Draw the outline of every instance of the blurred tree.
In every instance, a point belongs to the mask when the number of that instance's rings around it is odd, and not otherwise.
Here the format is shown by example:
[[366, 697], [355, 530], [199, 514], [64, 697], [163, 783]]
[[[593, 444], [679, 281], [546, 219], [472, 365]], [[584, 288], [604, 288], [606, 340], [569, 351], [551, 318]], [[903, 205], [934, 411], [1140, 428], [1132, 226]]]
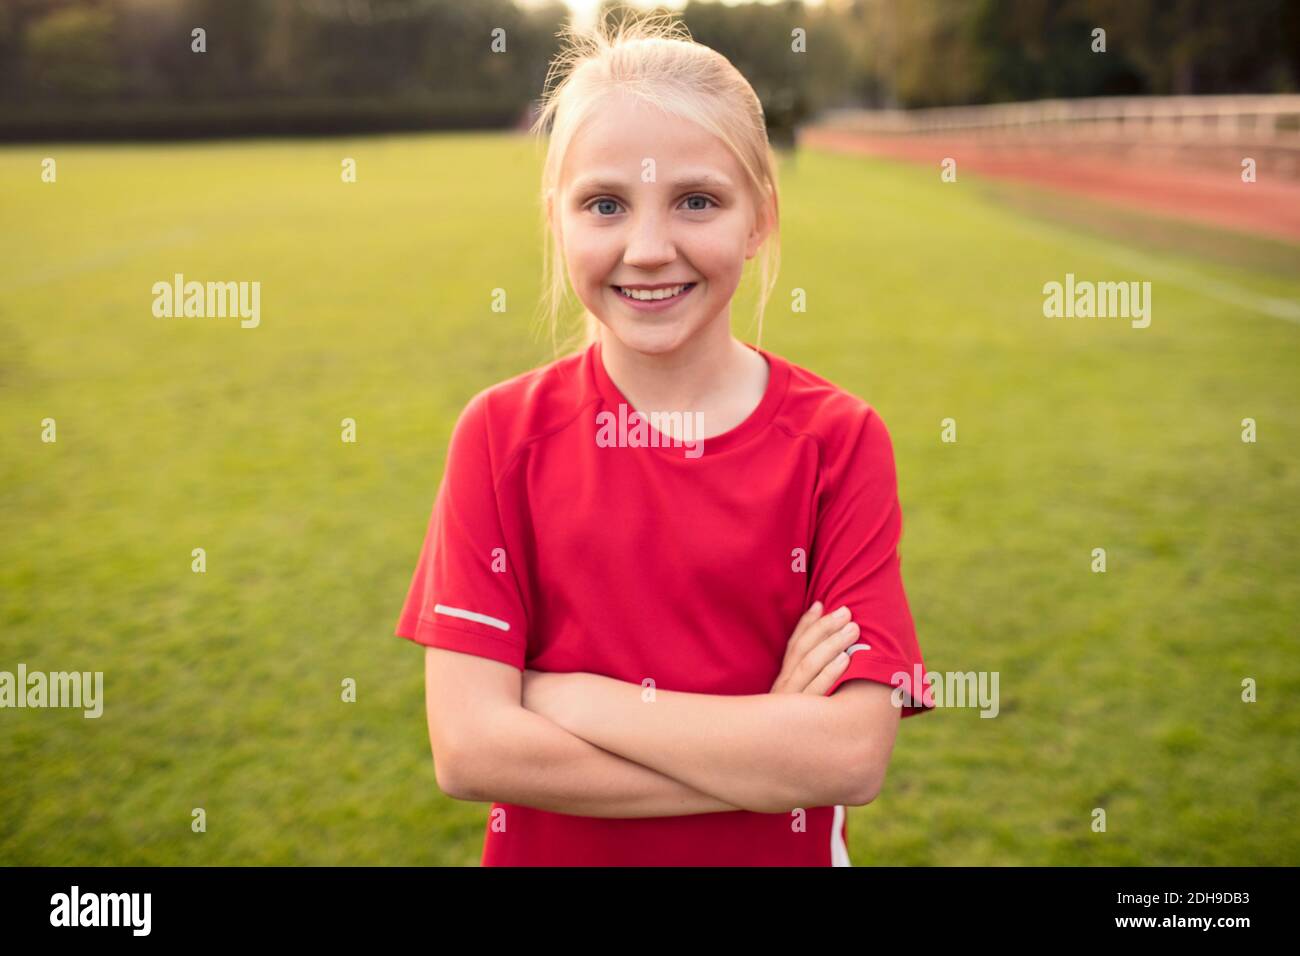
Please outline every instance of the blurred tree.
[[115, 21], [112, 11], [101, 5], [80, 5], [48, 4], [42, 15], [31, 17], [26, 26], [24, 67], [26, 71], [22, 86], [35, 98], [100, 98], [114, 96], [122, 87], [122, 77], [118, 68], [114, 29]]
[[[1132, 60], [1125, 31], [1114, 21], [1090, 11], [1086, 0], [976, 0], [972, 23], [978, 70], [972, 86], [973, 101], [1013, 101], [1040, 98], [1133, 94], [1143, 92], [1145, 85]], [[1093, 29], [1106, 29], [1106, 52], [1094, 52]], [[1127, 0], [1130, 12], [1148, 5], [1147, 0]]]
[[15, 102], [21, 101], [34, 93], [29, 87], [31, 70], [29, 64], [30, 33], [35, 23], [66, 9], [87, 6], [85, 0], [8, 0], [0, 6], [0, 97]]
[[[1258, 92], [1295, 90], [1300, 79], [1300, 4], [1292, 0], [1257, 0], [1233, 5], [1212, 0], [827, 0], [828, 7], [842, 24], [853, 55], [852, 85], [873, 105], [924, 106], [1057, 97], [1162, 93]], [[1093, 53], [1091, 46], [1093, 29], [1107, 30], [1106, 53]]]
[[1258, 0], [1232, 4], [1206, 0], [1087, 0], [1088, 15], [1099, 26], [1111, 25], [1113, 44], [1143, 78], [1145, 91], [1160, 94], [1176, 94], [1294, 90], [1300, 75], [1300, 5], [1292, 0]]
[[[277, 111], [306, 118], [300, 128], [328, 126], [332, 116], [363, 129], [429, 123], [461, 126], [515, 121], [538, 96], [567, 11], [557, 0], [520, 7], [510, 0], [92, 0], [0, 0], [0, 103], [11, 113], [72, 115], [84, 104], [106, 117], [116, 103], [149, 116], [149, 130], [162, 134], [169, 117], [201, 133], [189, 120], [197, 103], [228, 120], [247, 108], [263, 112], [248, 128], [274, 127]], [[1258, 0], [1234, 5], [1208, 0], [830, 0], [811, 8], [800, 0], [736, 5], [696, 1], [677, 12], [695, 38], [726, 55], [752, 83], [763, 104], [774, 143], [789, 142], [798, 123], [829, 105], [920, 106], [1115, 94], [1292, 91], [1300, 78], [1300, 0]], [[191, 52], [191, 30], [206, 29], [207, 52]], [[1107, 52], [1092, 52], [1092, 30], [1106, 29]], [[620, 15], [625, 2], [605, 0], [598, 16]], [[505, 51], [492, 51], [493, 30], [503, 31]], [[805, 45], [802, 53], [792, 47], [796, 30]]]
[[208, 51], [204, 54], [191, 54], [190, 68], [204, 79], [203, 90], [204, 94], [246, 96], [261, 90], [262, 57], [275, 17], [276, 0], [185, 0], [181, 5], [187, 20], [181, 41], [186, 51], [190, 51], [190, 31], [197, 26], [206, 29]]

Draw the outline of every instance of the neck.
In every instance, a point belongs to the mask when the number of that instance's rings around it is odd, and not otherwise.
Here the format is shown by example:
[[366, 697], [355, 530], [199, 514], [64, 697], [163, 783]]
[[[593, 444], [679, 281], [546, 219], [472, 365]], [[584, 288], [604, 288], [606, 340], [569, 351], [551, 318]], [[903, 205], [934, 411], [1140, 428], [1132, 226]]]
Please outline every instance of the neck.
[[735, 391], [737, 382], [743, 381], [752, 373], [754, 361], [764, 362], [755, 352], [732, 336], [727, 322], [714, 324], [680, 347], [668, 353], [642, 353], [626, 346], [602, 324], [598, 328], [601, 355], [606, 372], [634, 407], [643, 410], [707, 410]]

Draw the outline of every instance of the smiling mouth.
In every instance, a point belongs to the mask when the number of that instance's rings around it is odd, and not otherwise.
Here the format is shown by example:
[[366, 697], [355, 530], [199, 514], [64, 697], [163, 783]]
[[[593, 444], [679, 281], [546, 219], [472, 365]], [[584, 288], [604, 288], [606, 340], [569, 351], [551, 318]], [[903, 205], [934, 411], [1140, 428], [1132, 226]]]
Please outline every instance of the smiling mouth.
[[623, 297], [634, 301], [645, 302], [658, 302], [678, 298], [688, 293], [697, 284], [692, 282], [669, 288], [650, 290], [630, 290], [616, 285], [612, 287]]

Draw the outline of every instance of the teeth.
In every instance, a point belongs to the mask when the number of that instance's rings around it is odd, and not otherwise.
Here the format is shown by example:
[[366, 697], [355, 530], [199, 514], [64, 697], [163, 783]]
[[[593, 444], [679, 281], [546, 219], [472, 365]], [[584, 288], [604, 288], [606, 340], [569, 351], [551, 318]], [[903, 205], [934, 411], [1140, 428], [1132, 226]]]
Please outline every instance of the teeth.
[[643, 301], [650, 301], [666, 299], [679, 294], [691, 284], [686, 284], [674, 287], [654, 290], [633, 290], [620, 287], [620, 292], [627, 297]]

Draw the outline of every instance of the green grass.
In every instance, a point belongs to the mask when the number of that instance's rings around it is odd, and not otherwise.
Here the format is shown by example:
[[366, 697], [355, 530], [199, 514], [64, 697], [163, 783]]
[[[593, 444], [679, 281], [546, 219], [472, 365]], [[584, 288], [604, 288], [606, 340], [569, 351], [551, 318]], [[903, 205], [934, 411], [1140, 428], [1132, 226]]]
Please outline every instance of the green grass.
[[[105, 671], [106, 709], [98, 721], [67, 710], [0, 710], [0, 863], [20, 864], [476, 864], [488, 805], [450, 801], [436, 789], [425, 731], [421, 651], [391, 634], [424, 532], [454, 418], [473, 392], [551, 358], [531, 323], [541, 275], [535, 195], [540, 158], [526, 139], [481, 135], [126, 147], [47, 146], [0, 149], [0, 533], [1, 669]], [[864, 397], [881, 411], [895, 441], [905, 518], [904, 575], [929, 669], [1000, 672], [1000, 716], [950, 708], [903, 723], [882, 797], [849, 813], [854, 864], [1295, 864], [1300, 862], [1296, 631], [1300, 554], [1300, 326], [1241, 306], [1261, 298], [1300, 301], [1297, 247], [1222, 236], [1232, 256], [1208, 255], [1204, 234], [1150, 219], [1139, 232], [1045, 212], [1032, 192], [941, 182], [931, 169], [807, 152], [783, 169], [783, 268], [762, 345]], [[1140, 331], [1124, 320], [1044, 319], [1041, 286], [1068, 272], [1093, 280], [1153, 280], [1153, 323]], [[262, 282], [262, 326], [245, 331], [232, 319], [153, 319], [150, 287], [172, 275]], [[58, 159], [58, 184], [40, 183], [40, 158]], [[358, 158], [359, 183], [340, 183], [342, 157]], [[358, 420], [358, 444], [338, 440], [342, 418]], [[1240, 442], [1241, 418], [1258, 420], [1259, 442]], [[743, 336], [752, 299], [744, 292], [733, 310]], [[1092, 548], [1107, 548], [1108, 573], [1090, 573]], [[44, 417], [57, 419], [58, 443], [38, 440]], [[808, 312], [789, 311], [791, 289], [807, 290]], [[190, 573], [194, 547], [207, 549], [207, 574]], [[340, 702], [340, 681], [356, 679], [358, 703]], [[207, 810], [207, 833], [190, 832], [192, 808]], [[940, 442], [940, 421], [957, 420], [958, 442]], [[1258, 702], [1240, 702], [1242, 678], [1258, 682]], [[492, 289], [507, 289], [509, 311], [490, 311]], [[1095, 807], [1107, 810], [1107, 832], [1090, 830]]]

